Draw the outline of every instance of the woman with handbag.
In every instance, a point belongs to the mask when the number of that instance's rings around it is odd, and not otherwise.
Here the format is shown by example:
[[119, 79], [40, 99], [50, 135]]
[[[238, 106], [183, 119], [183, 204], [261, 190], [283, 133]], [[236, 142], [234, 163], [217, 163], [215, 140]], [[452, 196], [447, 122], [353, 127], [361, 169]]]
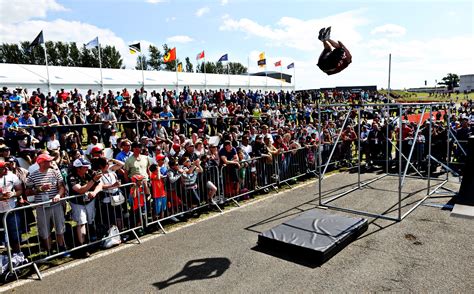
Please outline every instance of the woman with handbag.
[[100, 181], [102, 183], [103, 195], [100, 202], [100, 222], [107, 225], [108, 229], [115, 224], [120, 231], [123, 227], [123, 212], [122, 207], [125, 202], [125, 197], [123, 192], [120, 188], [121, 183], [115, 172], [117, 166], [110, 167], [108, 160], [104, 157], [101, 157], [92, 159], [92, 168], [93, 170], [102, 174]]

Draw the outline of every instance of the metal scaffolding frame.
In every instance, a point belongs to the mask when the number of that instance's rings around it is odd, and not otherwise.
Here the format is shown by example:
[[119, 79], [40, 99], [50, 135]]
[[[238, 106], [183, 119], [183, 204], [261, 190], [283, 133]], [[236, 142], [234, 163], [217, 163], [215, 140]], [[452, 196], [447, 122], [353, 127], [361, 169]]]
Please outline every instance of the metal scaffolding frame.
[[[399, 132], [396, 144], [392, 140], [393, 136], [389, 136], [389, 124], [397, 124], [401, 128], [404, 116], [408, 108], [423, 109], [417, 125], [414, 139], [415, 141], [423, 123], [425, 113], [429, 111], [429, 121], [433, 122], [433, 107], [442, 107], [446, 108], [447, 120], [443, 121], [446, 125], [448, 138], [447, 142], [447, 151], [446, 158], [448, 164], [450, 161], [450, 138], [455, 136], [450, 132], [450, 112], [449, 103], [398, 103], [376, 104], [367, 104], [356, 105], [340, 104], [332, 104], [318, 105], [318, 117], [319, 121], [318, 132], [322, 134], [321, 125], [321, 112], [323, 108], [340, 107], [346, 107], [347, 112], [344, 122], [335, 142], [328, 159], [323, 164], [321, 153], [319, 151], [319, 173], [318, 182], [319, 206], [361, 215], [395, 221], [401, 221], [422, 204], [427, 199], [438, 193], [440, 189], [452, 192], [451, 197], [457, 193], [443, 186], [449, 181], [449, 172], [453, 172], [448, 165], [433, 157], [431, 148], [432, 138], [432, 123], [429, 124], [428, 149], [426, 158], [427, 160], [427, 177], [423, 176], [421, 172], [411, 163], [411, 160], [416, 144], [412, 144], [407, 157], [403, 154], [402, 143], [402, 131]], [[327, 199], [322, 199], [322, 183], [325, 177], [326, 172], [345, 126], [348, 118], [351, 112], [355, 107], [357, 111], [358, 135], [357, 142], [357, 168], [358, 174], [357, 181], [357, 185], [346, 191], [340, 193]], [[387, 116], [383, 117], [385, 125], [387, 123], [385, 138], [389, 140], [385, 144], [386, 148], [385, 157], [385, 173], [375, 178], [362, 182], [360, 177], [361, 171], [361, 148], [360, 150], [361, 110], [367, 107], [374, 107], [381, 108], [382, 112], [387, 111]], [[398, 186], [397, 217], [387, 215], [373, 212], [340, 207], [329, 203], [362, 188], [387, 176], [396, 176], [399, 180]], [[402, 193], [406, 178], [411, 178], [427, 180], [426, 196], [412, 205], [406, 213], [402, 214]], [[441, 165], [446, 171], [446, 179], [435, 179], [442, 182], [432, 189], [431, 184], [432, 177], [431, 172], [431, 168], [432, 160]], [[398, 156], [398, 174], [393, 174], [389, 173], [389, 157], [391, 154], [389, 146], [395, 147], [395, 152]], [[398, 110], [398, 116], [390, 121], [390, 110]], [[414, 169], [418, 176], [407, 175], [409, 165]], [[405, 168], [403, 169], [402, 159], [406, 160]], [[337, 110], [341, 113], [345, 111]]]

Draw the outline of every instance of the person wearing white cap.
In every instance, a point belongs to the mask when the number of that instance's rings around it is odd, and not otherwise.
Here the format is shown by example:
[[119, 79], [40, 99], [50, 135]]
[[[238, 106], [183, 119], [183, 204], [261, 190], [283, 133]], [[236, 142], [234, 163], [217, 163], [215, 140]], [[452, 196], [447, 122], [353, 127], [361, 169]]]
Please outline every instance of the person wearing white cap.
[[[72, 217], [75, 222], [77, 222], [76, 230], [77, 242], [79, 243], [74, 245], [78, 246], [84, 244], [87, 232], [86, 227], [87, 223], [89, 232], [94, 231], [92, 226], [95, 218], [95, 198], [102, 189], [102, 184], [100, 181], [103, 173], [97, 173], [92, 176], [89, 172], [91, 165], [86, 159], [78, 158], [73, 163], [73, 169], [72, 173], [68, 175], [67, 180], [69, 187], [70, 195], [78, 195], [77, 197], [70, 199], [70, 202], [72, 210]], [[91, 254], [85, 249], [82, 253], [82, 257], [87, 257]]]

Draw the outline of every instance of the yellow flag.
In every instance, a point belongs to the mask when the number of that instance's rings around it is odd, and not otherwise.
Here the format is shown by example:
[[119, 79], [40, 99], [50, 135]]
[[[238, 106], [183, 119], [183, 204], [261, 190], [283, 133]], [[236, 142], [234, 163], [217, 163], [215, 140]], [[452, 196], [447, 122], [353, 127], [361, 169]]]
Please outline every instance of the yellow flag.
[[264, 60], [265, 58], [265, 52], [263, 52], [259, 54], [259, 60]]
[[178, 66], [177, 70], [178, 72], [182, 72], [183, 71], [182, 64], [183, 63], [179, 63]]

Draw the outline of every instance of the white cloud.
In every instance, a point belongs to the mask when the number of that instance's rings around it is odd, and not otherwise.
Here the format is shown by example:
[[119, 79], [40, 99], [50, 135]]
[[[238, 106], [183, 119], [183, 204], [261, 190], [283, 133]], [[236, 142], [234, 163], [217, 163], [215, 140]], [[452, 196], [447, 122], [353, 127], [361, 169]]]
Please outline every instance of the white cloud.
[[210, 12], [210, 11], [209, 7], [203, 7], [199, 9], [195, 12], [195, 14], [197, 17], [201, 17], [205, 14]]
[[168, 17], [164, 20], [167, 22], [171, 22], [176, 20], [176, 17], [172, 16], [174, 17]]
[[146, 2], [152, 4], [156, 4], [165, 2], [165, 0], [146, 0]]
[[379, 26], [373, 29], [371, 32], [372, 35], [379, 34], [383, 34], [388, 36], [389, 37], [400, 37], [405, 35], [407, 30], [403, 27], [399, 25], [393, 24], [384, 24], [386, 25]]
[[268, 25], [263, 25], [246, 18], [236, 20], [225, 14], [222, 19], [224, 23], [218, 28], [222, 31], [240, 31], [246, 33], [248, 37], [257, 37], [266, 41], [268, 46], [288, 47], [298, 49], [304, 51], [313, 51], [320, 48], [320, 42], [317, 38], [318, 30], [328, 24], [338, 24], [332, 27], [332, 34], [333, 38], [343, 40], [348, 43], [354, 43], [360, 41], [362, 38], [361, 34], [357, 31], [357, 27], [367, 24], [368, 20], [361, 15], [363, 10], [355, 10], [334, 15], [319, 19], [302, 20], [290, 17], [282, 17], [274, 26]]
[[194, 41], [191, 37], [184, 35], [177, 35], [175, 36], [169, 37], [165, 40], [169, 43], [188, 43]]
[[20, 23], [20, 22], [32, 19], [45, 18], [47, 15], [48, 11], [54, 11], [58, 12], [67, 10], [64, 6], [60, 4], [55, 0], [37, 0], [33, 1], [29, 0], [17, 0], [13, 1], [9, 0], [0, 0], [0, 23]]
[[136, 55], [129, 54], [128, 45], [134, 43], [141, 42], [142, 51], [147, 52], [148, 46], [152, 43], [144, 40], [137, 40], [127, 41], [119, 37], [111, 30], [104, 28], [100, 28], [96, 26], [81, 22], [58, 19], [50, 22], [38, 20], [24, 21], [20, 23], [8, 24], [0, 25], [0, 34], [2, 37], [2, 42], [9, 43], [18, 43], [24, 41], [32, 41], [36, 36], [40, 30], [43, 30], [45, 41], [53, 41], [76, 42], [79, 47], [88, 42], [97, 36], [102, 46], [109, 45], [114, 46], [120, 53], [123, 59], [123, 64], [128, 68], [134, 68], [136, 61]]
[[222, 6], [227, 5], [229, 1], [227, 0], [221, 0], [221, 4]]

